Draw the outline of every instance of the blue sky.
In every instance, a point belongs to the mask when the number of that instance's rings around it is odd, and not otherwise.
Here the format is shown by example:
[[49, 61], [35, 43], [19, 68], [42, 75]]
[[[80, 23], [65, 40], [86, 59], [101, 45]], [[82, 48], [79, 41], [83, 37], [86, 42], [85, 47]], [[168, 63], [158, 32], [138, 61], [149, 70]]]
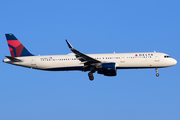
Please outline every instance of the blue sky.
[[[93, 0], [89, 1], [77, 0], [50, 0], [25, 0], [8, 0], [0, 2], [0, 13], [1, 17], [0, 22], [0, 30], [1, 48], [0, 57], [3, 61], [5, 55], [10, 55], [4, 33], [13, 33], [23, 44], [30, 52], [36, 55], [50, 55], [67, 54], [71, 52], [65, 42], [67, 38], [75, 48], [84, 53], [110, 53], [115, 52], [119, 53], [134, 52], [152, 52], [154, 51], [166, 53], [172, 57], [179, 61], [180, 20], [180, 2], [177, 0], [145, 0], [125, 0], [120, 1], [118, 0]], [[70, 72], [51, 72], [34, 70], [21, 67], [14, 66], [1, 62], [0, 88], [0, 120], [37, 120], [41, 119], [46, 120], [97, 120], [101, 119], [106, 120], [153, 120], [180, 120], [180, 87], [179, 64], [172, 67], [159, 69], [160, 76], [156, 78], [154, 69], [126, 70], [118, 70], [116, 77], [106, 77], [102, 75], [95, 74], [95, 80], [92, 82], [88, 80], [87, 72], [76, 71]]]

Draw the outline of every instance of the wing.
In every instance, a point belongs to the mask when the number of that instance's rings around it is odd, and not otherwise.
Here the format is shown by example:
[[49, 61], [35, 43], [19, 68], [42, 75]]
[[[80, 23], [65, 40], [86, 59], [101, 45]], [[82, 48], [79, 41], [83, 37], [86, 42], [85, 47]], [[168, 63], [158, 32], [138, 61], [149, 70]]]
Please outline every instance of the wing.
[[99, 63], [101, 63], [101, 61], [99, 61], [89, 56], [84, 54], [73, 48], [73, 47], [68, 41], [67, 39], [66, 41], [71, 51], [75, 53], [76, 58], [85, 64]]

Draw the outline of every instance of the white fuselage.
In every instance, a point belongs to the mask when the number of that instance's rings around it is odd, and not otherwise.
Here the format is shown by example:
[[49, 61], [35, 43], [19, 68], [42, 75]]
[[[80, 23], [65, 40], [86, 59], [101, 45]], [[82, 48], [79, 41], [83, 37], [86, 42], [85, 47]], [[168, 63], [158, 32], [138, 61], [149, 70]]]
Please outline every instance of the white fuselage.
[[[169, 57], [167, 54], [155, 52], [148, 52], [146, 53], [123, 53], [103, 54], [86, 54], [89, 56], [102, 62], [103, 63], [107, 63], [112, 62], [116, 63], [116, 69], [123, 69], [142, 68], [156, 68], [167, 67], [175, 65], [178, 62], [174, 59]], [[40, 56], [36, 56], [18, 57], [15, 58], [22, 60], [22, 62], [12, 62], [12, 61], [8, 59], [4, 59], [3, 62], [9, 63], [15, 65], [31, 68], [43, 70], [59, 71], [78, 70], [82, 70], [83, 72], [84, 63], [80, 61], [76, 58], [75, 54], [71, 53], [70, 54], [64, 55], [58, 55]]]

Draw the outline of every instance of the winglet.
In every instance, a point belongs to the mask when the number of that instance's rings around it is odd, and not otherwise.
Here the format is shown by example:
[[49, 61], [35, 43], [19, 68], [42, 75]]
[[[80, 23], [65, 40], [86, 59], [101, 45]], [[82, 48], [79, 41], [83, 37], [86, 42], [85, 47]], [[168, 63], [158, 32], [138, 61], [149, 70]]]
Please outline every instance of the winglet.
[[74, 48], [73, 47], [68, 41], [67, 39], [66, 41], [71, 51], [75, 53], [76, 58], [78, 59], [85, 64], [86, 63], [101, 63], [101, 61], [95, 59], [87, 55], [80, 52]]
[[70, 49], [73, 49], [73, 47], [68, 41], [67, 39], [66, 41]]

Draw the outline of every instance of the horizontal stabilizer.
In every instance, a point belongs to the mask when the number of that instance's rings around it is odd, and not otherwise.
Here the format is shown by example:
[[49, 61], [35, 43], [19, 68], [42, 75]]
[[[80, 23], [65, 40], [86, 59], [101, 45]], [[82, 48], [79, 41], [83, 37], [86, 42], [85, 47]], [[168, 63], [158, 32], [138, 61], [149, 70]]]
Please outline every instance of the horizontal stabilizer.
[[14, 62], [22, 62], [22, 60], [9, 56], [4, 56], [6, 57], [10, 60]]

